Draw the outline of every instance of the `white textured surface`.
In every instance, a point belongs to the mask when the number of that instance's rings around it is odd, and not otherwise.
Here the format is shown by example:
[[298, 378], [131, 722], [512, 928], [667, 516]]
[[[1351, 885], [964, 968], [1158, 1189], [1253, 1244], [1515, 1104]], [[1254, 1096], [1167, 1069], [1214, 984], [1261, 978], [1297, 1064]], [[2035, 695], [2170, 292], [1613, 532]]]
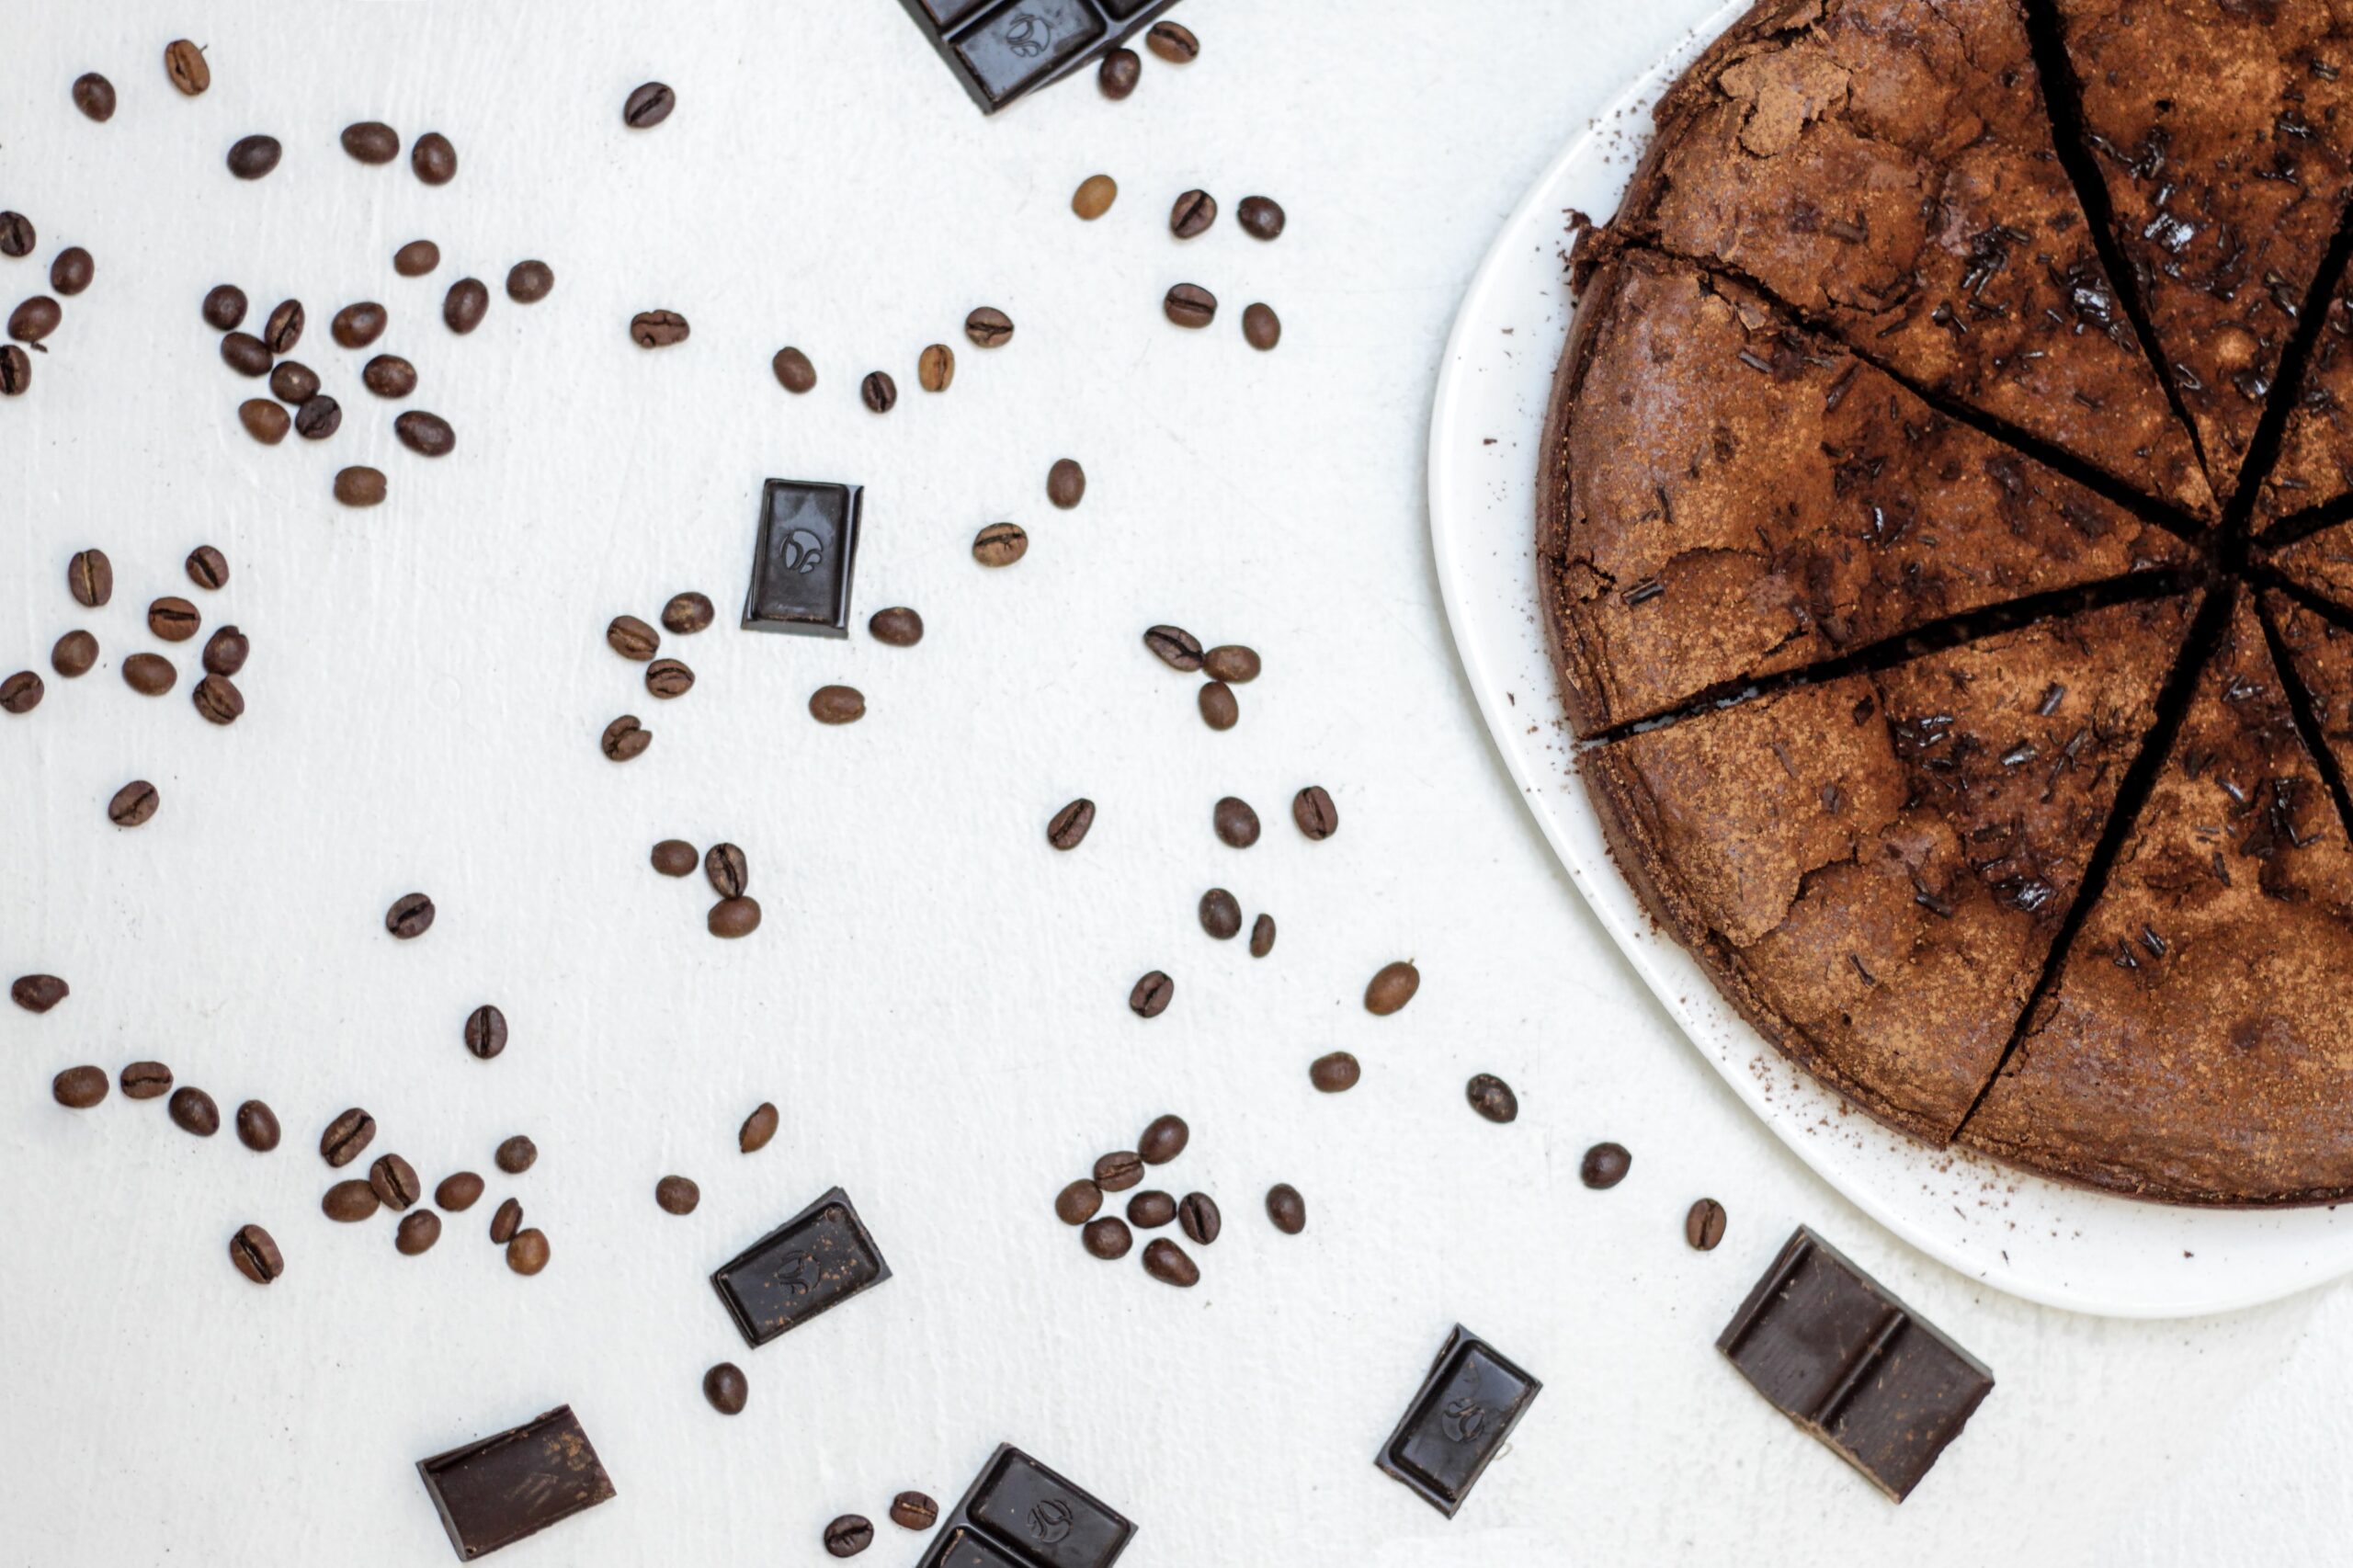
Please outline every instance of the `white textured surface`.
[[[2353, 1521], [2329, 1469], [2353, 1394], [2343, 1290], [2198, 1324], [2103, 1324], [1991, 1296], [1894, 1244], [1803, 1171], [1716, 1080], [1621, 964], [1513, 796], [1449, 653], [1423, 528], [1422, 436], [1439, 345], [1463, 285], [1504, 212], [1586, 117], [1706, 5], [1323, 8], [1190, 3], [1204, 57], [1111, 106], [1082, 80], [984, 123], [887, 0], [665, 7], [8, 4], [0, 69], [0, 200], [40, 224], [38, 259], [0, 265], [0, 293], [33, 292], [58, 244], [86, 243], [100, 268], [23, 399], [0, 407], [0, 666], [40, 665], [56, 635], [86, 621], [106, 663], [0, 733], [0, 971], [65, 973], [76, 994], [46, 1018], [0, 1007], [0, 1562], [450, 1562], [412, 1461], [563, 1399], [577, 1406], [621, 1494], [500, 1563], [819, 1562], [822, 1522], [915, 1484], [950, 1500], [999, 1438], [1019, 1442], [1139, 1519], [1130, 1564], [2293, 1561]], [[1812, 1221], [1995, 1367], [2001, 1385], [1930, 1481], [1899, 1511], [1761, 1405], [1710, 1348], [1720, 1323], [1794, 1221]], [[710, 632], [679, 647], [702, 683], [657, 714], [599, 631], [686, 586], [738, 594], [761, 477], [858, 479], [870, 486], [858, 605], [915, 604], [931, 630], [915, 651]], [[1166, 1108], [1197, 1129], [1173, 1182], [1219, 1195], [1230, 1223], [1190, 1295], [1086, 1258], [1046, 1209], [1058, 1185]], [[1510, 1450], [1450, 1524], [1371, 1470], [1370, 1455], [1458, 1317], [1547, 1380]], [[747, 1355], [700, 1278], [712, 1264], [835, 1180], [853, 1193], [897, 1277], [819, 1323]], [[417, 1260], [318, 1217], [317, 1128], [357, 1100], [431, 1181], [527, 1129], [543, 1153]], [[347, 410], [326, 447], [255, 448], [195, 304], [219, 278], [313, 306], [304, 349]], [[201, 608], [254, 637], [247, 719], [225, 732], [119, 684], [144, 606], [200, 540], [228, 551], [236, 580]], [[180, 1135], [153, 1102], [67, 1115], [46, 1099], [55, 1069], [152, 1055], [222, 1101], [266, 1096], [289, 1132], [272, 1157]], [[397, 448], [324, 318], [374, 296], [460, 448], [432, 466]], [[1162, 619], [1266, 653], [1239, 730], [1214, 736], [1135, 634]], [[653, 877], [644, 848], [670, 835], [745, 845], [768, 924], [733, 947], [704, 936], [699, 889]], [[536, 254], [558, 269], [555, 297], [452, 340], [433, 317], [443, 285]], [[463, 170], [443, 191], [346, 160], [334, 133], [365, 116], [452, 135]], [[1168, 239], [1166, 202], [1186, 185], [1284, 200], [1286, 237]], [[1214, 881], [1283, 925], [1263, 963], [1199, 935], [1192, 903]], [[479, 1232], [508, 1189], [554, 1240], [548, 1273], [517, 1279]], [[227, 1267], [225, 1234], [249, 1218], [277, 1233], [290, 1271], [263, 1292]], [[94, 541], [115, 558], [116, 604], [85, 617], [63, 592], [65, 556]], [[393, 475], [393, 503], [356, 516], [325, 500], [331, 469], [366, 453]], [[1371, 1020], [1356, 996], [1380, 961], [1413, 953], [1427, 979], [1405, 1014]], [[975, 527], [1010, 515], [1033, 530], [1027, 562], [987, 574], [965, 554]], [[224, 176], [226, 143], [258, 128], [288, 142], [286, 165], [257, 187]], [[156, 58], [182, 32], [211, 44], [211, 95], [178, 100]], [[619, 128], [621, 95], [656, 74], [680, 89], [678, 115], [645, 136]], [[1209, 802], [1230, 790], [1257, 802], [1267, 839], [1239, 855], [1209, 835]], [[1578, 1152], [1604, 1135], [1635, 1150], [1633, 1176], [1607, 1196], [1576, 1185]], [[700, 1369], [727, 1356], [751, 1374], [752, 1408], [728, 1423], [701, 1403]], [[1166, 328], [1157, 298], [1188, 278], [1226, 301], [1211, 333]], [[486, 1066], [456, 1041], [466, 1007], [503, 1005], [516, 1041]], [[1104, 812], [1078, 855], [1046, 850], [1044, 818], [1083, 790]], [[1306, 845], [1285, 803], [1310, 778], [1334, 790], [1341, 835]], [[1518, 1085], [1522, 1120], [1489, 1128], [1459, 1097], [1482, 1068]], [[654, 304], [693, 319], [689, 345], [648, 357], [620, 329]], [[820, 730], [801, 704], [829, 679], [868, 691], [862, 725]], [[102, 804], [131, 776], [163, 787], [159, 818], [119, 835]], [[651, 754], [617, 770], [594, 739], [624, 709], [658, 731]], [[1720, 1252], [1687, 1252], [1679, 1215], [1703, 1191], [1733, 1211]], [[1302, 1067], [1333, 1045], [1366, 1058], [1358, 1090], [1320, 1099]], [[427, 938], [392, 943], [381, 913], [412, 886], [441, 903]], [[1309, 1234], [1275, 1236], [1256, 1199], [1277, 1178], [1308, 1193]], [[1006, 350], [964, 350], [955, 325], [985, 301], [1021, 324]], [[124, 95], [109, 127], [74, 115], [65, 85], [96, 67]], [[1101, 167], [1126, 193], [1098, 225], [1068, 217], [1069, 188]], [[781, 342], [807, 347], [824, 381], [790, 401], [766, 369]], [[1042, 504], [1044, 468], [1067, 451], [1091, 473], [1079, 512]], [[914, 388], [915, 351], [938, 337], [962, 350], [951, 393]], [[760, 1096], [786, 1108], [777, 1144], [745, 1160], [732, 1132]], [[1168, 1016], [1139, 1025], [1124, 994], [1154, 964], [1179, 982]], [[1255, 297], [1283, 312], [1283, 348], [1252, 355], [1233, 319]], [[445, 248], [435, 279], [392, 278], [390, 249], [421, 233]], [[673, 1168], [702, 1182], [698, 1215], [662, 1216], [649, 1188]], [[876, 421], [852, 390], [874, 364], [899, 376], [900, 409]], [[917, 1544], [886, 1524], [870, 1562], [911, 1562]]]

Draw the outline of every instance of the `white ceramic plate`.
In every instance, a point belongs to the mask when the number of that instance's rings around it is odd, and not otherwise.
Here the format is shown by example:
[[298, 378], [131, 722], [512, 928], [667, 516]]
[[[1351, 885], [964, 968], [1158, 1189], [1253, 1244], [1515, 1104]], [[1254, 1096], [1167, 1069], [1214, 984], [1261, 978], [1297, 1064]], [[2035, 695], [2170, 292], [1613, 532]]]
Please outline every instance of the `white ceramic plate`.
[[1569, 209], [1607, 219], [1648, 138], [1648, 106], [1698, 51], [1747, 7], [1736, 0], [1704, 23], [1570, 144], [1511, 215], [1473, 279], [1447, 347], [1434, 405], [1429, 459], [1431, 525], [1438, 574], [1455, 642], [1497, 749], [1547, 838], [1636, 971], [1739, 1096], [1809, 1165], [1891, 1231], [1954, 1268], [2014, 1295], [2074, 1310], [2119, 1316], [2187, 1316], [2265, 1302], [2353, 1271], [2353, 1218], [2329, 1210], [2217, 1213], [2137, 1203], [2061, 1187], [1956, 1151], [1936, 1150], [1884, 1130], [1798, 1073], [1726, 1003], [1687, 952], [1657, 930], [1608, 855], [1601, 828], [1579, 778], [1539, 617], [1532, 545], [1535, 477], [1550, 383], [1573, 317], [1563, 267]]

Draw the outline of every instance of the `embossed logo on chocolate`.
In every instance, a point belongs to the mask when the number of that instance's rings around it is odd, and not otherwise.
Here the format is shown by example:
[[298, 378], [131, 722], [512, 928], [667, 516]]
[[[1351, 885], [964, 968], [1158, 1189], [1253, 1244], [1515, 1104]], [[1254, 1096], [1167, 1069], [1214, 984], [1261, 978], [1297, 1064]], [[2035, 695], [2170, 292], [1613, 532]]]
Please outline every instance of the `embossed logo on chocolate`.
[[1049, 1498], [1033, 1506], [1027, 1517], [1031, 1533], [1043, 1544], [1053, 1545], [1066, 1539], [1072, 1531], [1074, 1521], [1073, 1510], [1067, 1503], [1058, 1498]]
[[1035, 59], [1045, 53], [1052, 42], [1052, 28], [1050, 21], [1034, 13], [1017, 12], [1009, 22], [1004, 36], [1007, 47], [1017, 56], [1024, 59]]
[[1487, 1426], [1490, 1412], [1473, 1397], [1465, 1396], [1455, 1399], [1446, 1405], [1441, 1413], [1441, 1429], [1450, 1442], [1469, 1443], [1476, 1440]]
[[796, 1297], [806, 1293], [815, 1282], [819, 1272], [813, 1254], [802, 1252], [779, 1267], [773, 1278], [776, 1284], [790, 1289]]
[[817, 569], [823, 562], [824, 555], [824, 540], [809, 529], [796, 527], [789, 530], [779, 543], [778, 550], [779, 563], [784, 570], [798, 574], [806, 574]]

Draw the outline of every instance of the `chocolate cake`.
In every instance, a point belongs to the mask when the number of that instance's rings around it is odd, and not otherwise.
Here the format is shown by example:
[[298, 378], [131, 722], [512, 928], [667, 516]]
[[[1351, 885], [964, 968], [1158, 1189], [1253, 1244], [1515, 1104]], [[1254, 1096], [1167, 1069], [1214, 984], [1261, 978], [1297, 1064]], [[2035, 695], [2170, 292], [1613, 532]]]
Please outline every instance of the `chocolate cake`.
[[2353, 1198], [2353, 1022], [2337, 999], [2353, 969], [2353, 26], [2328, 7], [2158, 0], [1772, 0], [1736, 22], [1669, 89], [1618, 215], [1581, 239], [1572, 271], [1579, 306], [1548, 419], [1536, 538], [1541, 606], [1586, 783], [1625, 876], [1738, 1010], [1797, 1064], [1889, 1126], [2074, 1182], [2164, 1201], [2243, 1207]]

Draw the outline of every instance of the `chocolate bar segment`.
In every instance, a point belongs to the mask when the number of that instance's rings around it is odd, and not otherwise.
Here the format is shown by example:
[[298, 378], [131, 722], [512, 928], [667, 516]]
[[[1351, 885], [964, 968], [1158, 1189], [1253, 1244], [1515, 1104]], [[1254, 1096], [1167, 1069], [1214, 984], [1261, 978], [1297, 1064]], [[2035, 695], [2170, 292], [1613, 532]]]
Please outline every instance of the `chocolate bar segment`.
[[1136, 1532], [1134, 1524], [1064, 1477], [1013, 1446], [1001, 1443], [954, 1510], [943, 1517], [941, 1533], [918, 1568], [1110, 1568]]
[[844, 1191], [836, 1187], [713, 1273], [710, 1281], [750, 1346], [757, 1347], [890, 1277], [891, 1272]]
[[984, 113], [995, 113], [1024, 96], [1080, 68], [1122, 42], [1171, 6], [1176, 0], [902, 0], [906, 10]]
[[1458, 1323], [1443, 1345], [1421, 1389], [1376, 1460], [1377, 1468], [1400, 1482], [1444, 1515], [1453, 1517], [1542, 1385]]
[[522, 1426], [421, 1461], [416, 1466], [460, 1560], [471, 1562], [615, 1496], [615, 1489], [571, 1407], [563, 1404]]
[[1771, 1403], [1840, 1454], [1900, 1504], [1918, 1483], [1995, 1385], [1990, 1370], [1808, 1229], [1800, 1226], [1716, 1342], [1719, 1348]]
[[847, 637], [853, 577], [862, 510], [862, 488], [853, 485], [770, 480], [766, 483], [752, 577], [741, 624], [746, 629], [837, 638]]

